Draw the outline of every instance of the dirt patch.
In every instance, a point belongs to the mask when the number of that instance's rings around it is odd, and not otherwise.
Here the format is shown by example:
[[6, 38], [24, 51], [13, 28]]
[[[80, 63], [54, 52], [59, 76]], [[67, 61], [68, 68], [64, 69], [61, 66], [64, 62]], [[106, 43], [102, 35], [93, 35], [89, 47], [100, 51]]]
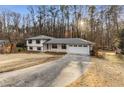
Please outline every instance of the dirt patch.
[[107, 56], [106, 59], [107, 60], [103, 60], [95, 58], [92, 59], [93, 62], [90, 68], [88, 69], [87, 70], [78, 80], [69, 85], [69, 86], [73, 87], [71, 86], [76, 87], [88, 87], [86, 86], [91, 87], [108, 87], [106, 86], [113, 87], [123, 87], [124, 85], [124, 60], [119, 58], [118, 57], [114, 55], [115, 56]]

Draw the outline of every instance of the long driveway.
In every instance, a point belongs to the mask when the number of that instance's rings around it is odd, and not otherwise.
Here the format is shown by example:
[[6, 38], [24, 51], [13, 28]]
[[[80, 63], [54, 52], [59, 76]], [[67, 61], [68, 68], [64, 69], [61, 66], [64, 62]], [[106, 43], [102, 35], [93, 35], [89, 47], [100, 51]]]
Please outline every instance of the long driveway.
[[61, 86], [65, 86], [69, 84], [78, 78], [82, 75], [86, 67], [89, 66], [90, 62], [90, 58], [89, 56], [77, 55], [71, 55], [67, 54], [62, 58], [58, 60], [51, 62], [50, 62], [35, 66], [24, 69], [19, 70], [5, 73], [2, 74], [1, 72], [0, 77], [0, 86], [23, 87], [50, 87], [57, 86], [57, 87]]

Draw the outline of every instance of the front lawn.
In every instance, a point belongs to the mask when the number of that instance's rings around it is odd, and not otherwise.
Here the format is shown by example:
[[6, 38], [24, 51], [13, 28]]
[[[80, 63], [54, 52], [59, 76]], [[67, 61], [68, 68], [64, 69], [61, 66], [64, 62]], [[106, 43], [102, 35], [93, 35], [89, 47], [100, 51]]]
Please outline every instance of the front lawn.
[[64, 55], [47, 54], [49, 53], [45, 54], [47, 53], [35, 53], [37, 54], [31, 53], [27, 54], [23, 53], [19, 53], [17, 54], [8, 54], [0, 55], [0, 73], [11, 71], [25, 68], [30, 67], [36, 65], [37, 65], [48, 62], [55, 60], [56, 60], [62, 57]]
[[124, 87], [124, 55], [115, 55], [107, 54], [105, 57], [105, 59], [93, 58], [92, 59], [92, 63], [91, 65], [81, 77], [71, 84], [67, 86], [76, 87], [88, 87], [86, 86], [91, 87], [106, 87], [108, 86], [113, 87], [117, 86], [116, 87], [122, 86], [120, 87]]

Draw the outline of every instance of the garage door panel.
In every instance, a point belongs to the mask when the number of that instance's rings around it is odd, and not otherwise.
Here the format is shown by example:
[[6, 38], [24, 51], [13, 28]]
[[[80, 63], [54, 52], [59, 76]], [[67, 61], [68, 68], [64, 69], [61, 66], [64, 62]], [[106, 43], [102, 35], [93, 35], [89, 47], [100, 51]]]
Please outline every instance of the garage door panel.
[[89, 55], [89, 47], [68, 47], [68, 53], [80, 54]]

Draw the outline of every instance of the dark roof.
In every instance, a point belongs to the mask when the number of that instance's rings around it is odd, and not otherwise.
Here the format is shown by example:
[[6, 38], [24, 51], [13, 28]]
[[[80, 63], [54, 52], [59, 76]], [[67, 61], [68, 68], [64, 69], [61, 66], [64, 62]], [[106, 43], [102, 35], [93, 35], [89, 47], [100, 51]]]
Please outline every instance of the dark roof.
[[53, 39], [53, 37], [52, 37], [41, 35], [38, 36], [29, 38], [27, 38], [27, 40], [30, 39], [47, 39], [45, 40], [49, 39]]
[[83, 39], [77, 38], [55, 38], [50, 40], [44, 43], [47, 44], [79, 44], [77, 45], [82, 44], [95, 44], [91, 42]]

